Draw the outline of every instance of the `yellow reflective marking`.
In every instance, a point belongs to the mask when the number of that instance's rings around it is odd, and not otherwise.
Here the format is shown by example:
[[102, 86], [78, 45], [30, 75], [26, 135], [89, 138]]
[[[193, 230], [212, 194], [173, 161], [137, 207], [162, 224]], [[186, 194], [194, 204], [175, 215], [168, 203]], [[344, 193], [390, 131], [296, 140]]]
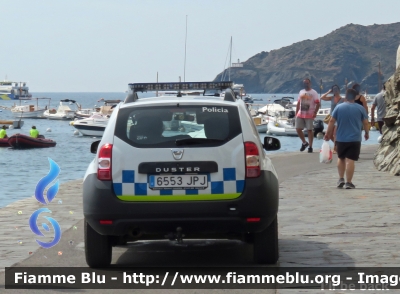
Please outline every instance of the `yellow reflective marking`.
[[232, 193], [230, 194], [210, 194], [188, 195], [164, 195], [160, 196], [148, 195], [142, 195], [138, 196], [134, 195], [121, 195], [117, 196], [120, 200], [133, 202], [148, 201], [160, 201], [164, 202], [169, 201], [190, 201], [213, 200], [221, 200], [234, 199], [239, 197], [242, 193]]
[[5, 100], [11, 100], [11, 98], [10, 98], [6, 95], [2, 94], [4, 95], [0, 95], [0, 99]]

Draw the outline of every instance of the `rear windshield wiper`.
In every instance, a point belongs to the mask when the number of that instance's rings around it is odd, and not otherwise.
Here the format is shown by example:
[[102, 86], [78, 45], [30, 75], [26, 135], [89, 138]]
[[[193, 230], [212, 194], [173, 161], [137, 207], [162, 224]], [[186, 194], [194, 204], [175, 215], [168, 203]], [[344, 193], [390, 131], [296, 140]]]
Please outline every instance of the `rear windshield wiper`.
[[198, 138], [187, 138], [185, 139], [177, 139], [175, 142], [177, 146], [187, 144], [200, 144], [215, 143], [224, 142], [224, 140], [216, 139]]

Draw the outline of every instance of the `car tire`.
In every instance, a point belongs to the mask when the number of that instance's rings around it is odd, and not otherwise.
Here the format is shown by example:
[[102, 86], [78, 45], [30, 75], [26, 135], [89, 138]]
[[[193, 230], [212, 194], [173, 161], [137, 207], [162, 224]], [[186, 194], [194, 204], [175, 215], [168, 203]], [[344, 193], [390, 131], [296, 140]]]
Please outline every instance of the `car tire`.
[[260, 232], [254, 234], [254, 261], [259, 264], [274, 264], [278, 261], [279, 257], [278, 236], [278, 228], [277, 215], [272, 223], [264, 230]]
[[86, 261], [89, 267], [95, 268], [100, 267], [106, 267], [111, 264], [112, 254], [112, 247], [109, 236], [102, 235], [96, 232], [89, 224], [85, 219], [84, 233], [85, 247], [85, 251]]

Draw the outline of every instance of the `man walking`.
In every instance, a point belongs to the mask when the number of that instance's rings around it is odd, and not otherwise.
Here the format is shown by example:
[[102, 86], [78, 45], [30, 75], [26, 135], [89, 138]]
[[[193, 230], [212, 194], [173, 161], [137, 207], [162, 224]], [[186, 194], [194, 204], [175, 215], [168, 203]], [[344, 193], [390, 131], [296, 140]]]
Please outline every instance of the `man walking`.
[[[365, 132], [364, 136], [365, 140], [369, 140], [369, 134], [368, 117], [364, 107], [354, 102], [357, 95], [356, 91], [352, 89], [348, 89], [346, 92], [346, 102], [336, 106], [336, 107], [331, 115], [332, 117], [329, 122], [327, 131], [324, 137], [324, 140], [329, 141], [333, 132], [335, 123], [337, 122], [336, 142], [338, 158], [337, 167], [338, 168], [339, 180], [337, 184], [338, 189], [344, 186], [347, 190], [356, 188], [352, 182], [355, 168], [355, 163], [359, 158], [361, 146], [362, 124], [364, 127]], [[344, 175], [346, 172], [346, 183], [344, 180]]]
[[[304, 151], [308, 145], [308, 152], [311, 153], [313, 152], [312, 144], [313, 146], [313, 122], [320, 107], [320, 102], [319, 97], [317, 92], [311, 88], [311, 80], [307, 78], [303, 80], [304, 89], [299, 92], [298, 100], [296, 107], [296, 117], [295, 124], [296, 130], [299, 136], [302, 141], [302, 145], [299, 151]], [[309, 142], [306, 141], [303, 131], [304, 128], [306, 128], [308, 132], [308, 138]]]
[[375, 117], [375, 108], [377, 108], [377, 120], [380, 134], [382, 134], [382, 128], [384, 123], [383, 121], [383, 117], [384, 117], [386, 113], [385, 94], [385, 85], [383, 85], [383, 89], [380, 93], [376, 95], [373, 101], [371, 109], [371, 125], [374, 126], [375, 124], [374, 115]]

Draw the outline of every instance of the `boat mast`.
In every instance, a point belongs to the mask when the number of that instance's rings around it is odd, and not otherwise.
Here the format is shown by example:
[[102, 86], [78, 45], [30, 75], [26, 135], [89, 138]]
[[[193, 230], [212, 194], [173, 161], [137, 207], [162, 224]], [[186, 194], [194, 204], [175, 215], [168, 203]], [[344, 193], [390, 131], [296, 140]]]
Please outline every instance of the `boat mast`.
[[231, 59], [232, 51], [232, 37], [231, 35], [230, 46], [230, 58], [229, 62], [228, 77], [228, 81], [232, 80], [230, 78]]

